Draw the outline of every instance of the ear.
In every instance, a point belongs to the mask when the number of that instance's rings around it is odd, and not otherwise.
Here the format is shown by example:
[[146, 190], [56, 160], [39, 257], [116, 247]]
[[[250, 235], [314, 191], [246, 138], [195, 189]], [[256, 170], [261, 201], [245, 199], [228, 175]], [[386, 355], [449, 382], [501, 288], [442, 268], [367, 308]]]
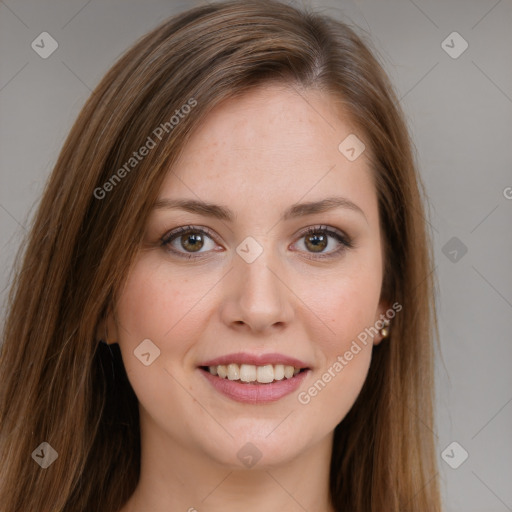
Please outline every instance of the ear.
[[96, 333], [96, 338], [98, 341], [103, 340], [106, 344], [117, 343], [118, 341], [118, 336], [117, 325], [115, 321], [114, 314], [111, 308], [109, 307], [105, 316], [100, 320]]
[[380, 331], [385, 325], [384, 321], [388, 320], [388, 330], [391, 323], [386, 313], [391, 308], [391, 304], [386, 300], [381, 300], [377, 309], [374, 321], [374, 325], [378, 332], [375, 336], [373, 340], [373, 345], [379, 345], [384, 338], [385, 337], [381, 335]]

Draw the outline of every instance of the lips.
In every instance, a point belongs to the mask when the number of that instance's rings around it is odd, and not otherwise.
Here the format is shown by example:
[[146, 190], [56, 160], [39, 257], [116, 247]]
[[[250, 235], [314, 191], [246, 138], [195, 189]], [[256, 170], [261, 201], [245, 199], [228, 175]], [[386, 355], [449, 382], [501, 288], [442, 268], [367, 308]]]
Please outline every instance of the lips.
[[212, 359], [201, 363], [198, 367], [204, 367], [233, 364], [243, 365], [244, 364], [257, 366], [274, 365], [279, 365], [292, 366], [301, 369], [308, 369], [309, 365], [301, 360], [278, 353], [260, 354], [260, 355], [244, 353], [234, 353]]
[[[223, 356], [203, 362], [198, 368], [206, 380], [220, 393], [235, 401], [256, 404], [276, 401], [291, 393], [299, 387], [311, 370], [307, 364], [300, 360], [278, 353], [257, 355], [242, 353]], [[252, 374], [256, 369], [256, 374]]]

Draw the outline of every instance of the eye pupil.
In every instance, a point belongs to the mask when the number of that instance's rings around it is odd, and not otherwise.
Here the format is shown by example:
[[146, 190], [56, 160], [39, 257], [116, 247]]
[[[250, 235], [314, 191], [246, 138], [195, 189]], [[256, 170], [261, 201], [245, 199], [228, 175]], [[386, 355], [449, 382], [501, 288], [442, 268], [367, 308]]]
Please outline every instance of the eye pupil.
[[[181, 243], [183, 248], [187, 250], [197, 251], [201, 249], [204, 243], [202, 239], [202, 235], [199, 233], [193, 233], [191, 234], [187, 234], [182, 236], [181, 239]], [[193, 244], [189, 246], [189, 244], [191, 240], [195, 240], [196, 242], [200, 242], [200, 244]]]
[[306, 238], [306, 245], [309, 245], [309, 243], [313, 238], [314, 242], [312, 244], [313, 252], [319, 252], [323, 250], [327, 245], [327, 238], [325, 235], [313, 234], [312, 235], [308, 235]]
[[[306, 248], [306, 252], [315, 253], [315, 259], [333, 257], [341, 253], [347, 248], [353, 247], [350, 241], [336, 231], [328, 229], [327, 227], [322, 226], [308, 229], [306, 233], [303, 232], [301, 239]], [[213, 236], [207, 231], [189, 226], [185, 226], [175, 230], [165, 237], [162, 238], [162, 244], [166, 251], [188, 258], [199, 257], [203, 254], [202, 250], [206, 241], [205, 237], [213, 240]], [[335, 239], [340, 247], [337, 251], [332, 251], [328, 253], [322, 254], [329, 245], [329, 238]], [[207, 255], [213, 251], [207, 251], [204, 255]], [[180, 249], [175, 245], [179, 243]], [[192, 253], [198, 253], [197, 257]]]

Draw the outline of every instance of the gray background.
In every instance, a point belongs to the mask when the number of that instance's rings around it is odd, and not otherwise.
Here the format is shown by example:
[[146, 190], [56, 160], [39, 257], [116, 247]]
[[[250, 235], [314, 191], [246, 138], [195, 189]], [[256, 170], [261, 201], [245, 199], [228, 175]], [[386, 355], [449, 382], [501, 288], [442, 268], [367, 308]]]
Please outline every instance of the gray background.
[[[370, 36], [398, 92], [415, 140], [420, 168], [429, 194], [437, 273], [441, 346], [437, 369], [437, 446], [446, 512], [512, 512], [512, 354], [512, 273], [511, 269], [512, 171], [512, 0], [433, 0], [380, 0], [352, 1], [319, 0], [310, 2], [317, 9], [357, 25]], [[15, 252], [69, 129], [91, 91], [120, 54], [137, 39], [172, 14], [203, 3], [199, 1], [74, 0], [0, 0], [0, 235], [1, 245], [0, 288], [4, 301]], [[30, 47], [33, 40], [46, 30], [60, 45], [51, 56], [44, 60]], [[457, 58], [451, 58], [441, 44], [455, 30], [470, 46]], [[452, 445], [442, 457], [443, 450], [455, 440], [470, 456], [455, 470], [445, 463], [460, 464], [462, 449]], [[452, 46], [451, 52], [461, 50], [461, 40], [448, 38], [444, 46]]]

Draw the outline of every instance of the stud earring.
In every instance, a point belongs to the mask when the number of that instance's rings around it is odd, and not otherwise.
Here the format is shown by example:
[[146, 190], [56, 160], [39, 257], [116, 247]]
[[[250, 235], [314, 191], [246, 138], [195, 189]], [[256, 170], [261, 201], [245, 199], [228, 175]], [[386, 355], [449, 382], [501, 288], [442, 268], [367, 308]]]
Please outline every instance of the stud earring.
[[389, 333], [389, 327], [390, 323], [387, 319], [383, 321], [384, 325], [379, 331], [380, 335], [384, 338], [388, 337]]

